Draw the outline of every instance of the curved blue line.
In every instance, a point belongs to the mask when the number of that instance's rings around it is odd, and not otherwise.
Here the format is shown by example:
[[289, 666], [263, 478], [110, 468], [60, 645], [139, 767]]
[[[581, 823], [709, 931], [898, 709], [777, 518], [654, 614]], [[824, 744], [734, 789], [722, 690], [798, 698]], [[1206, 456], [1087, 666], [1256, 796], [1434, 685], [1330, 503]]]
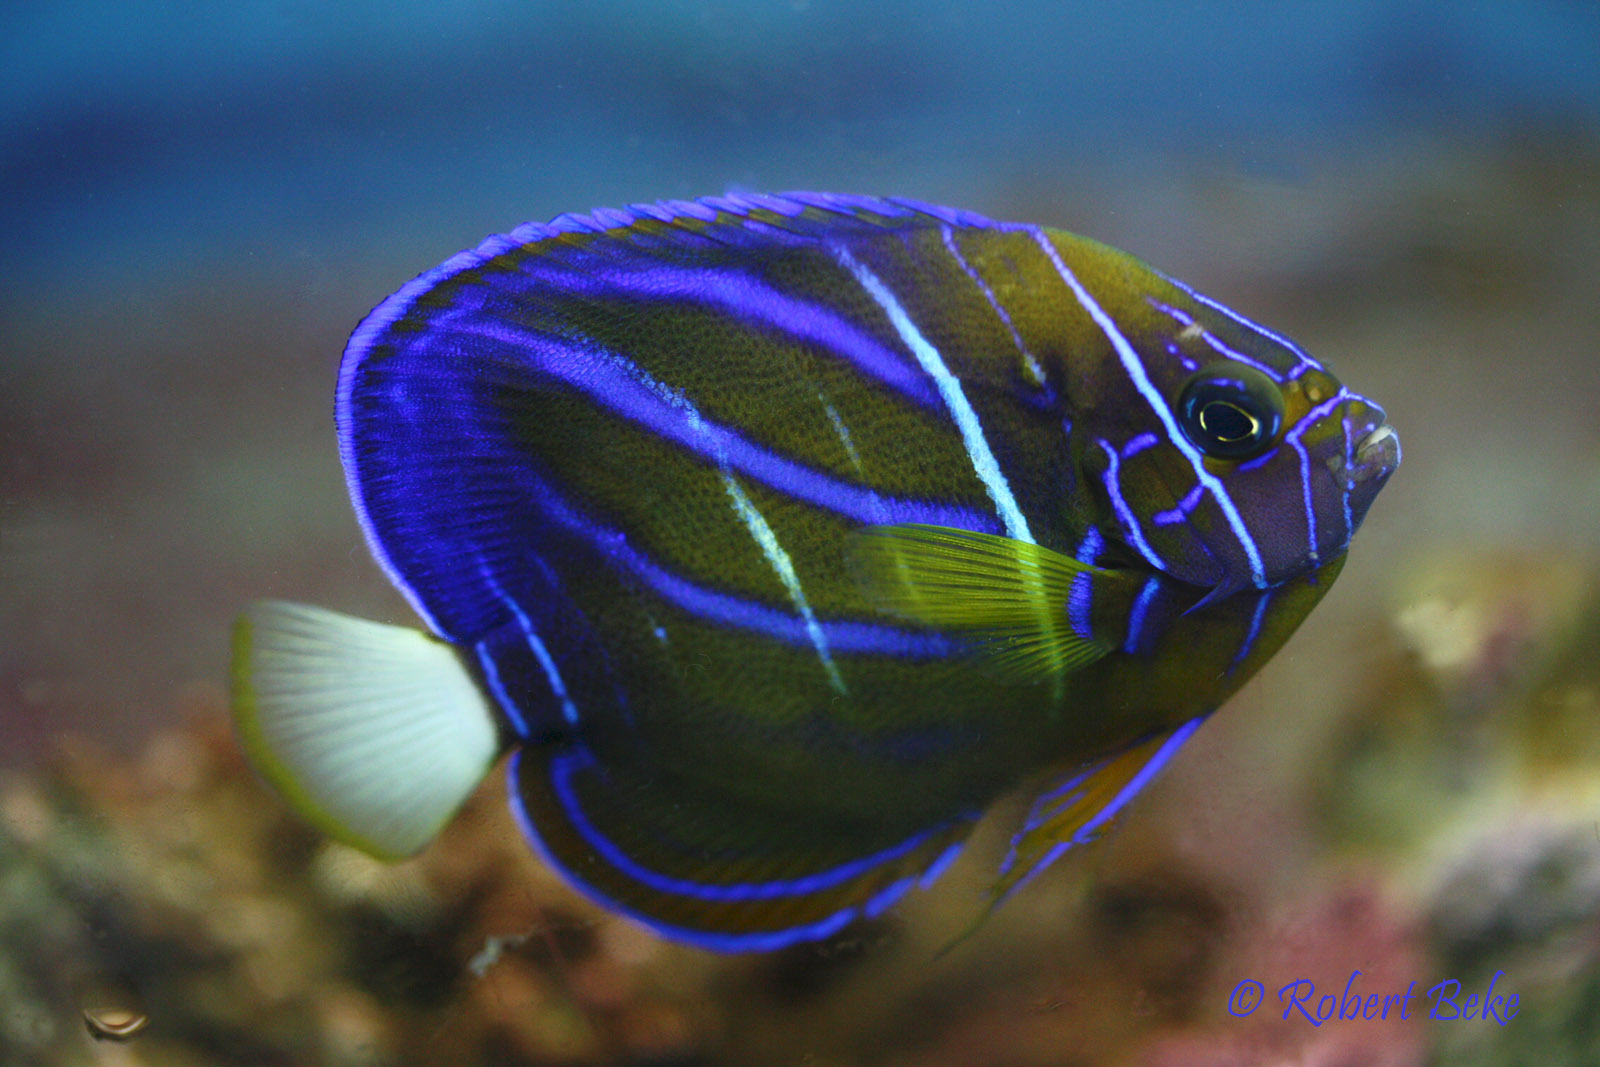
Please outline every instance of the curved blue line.
[[1104, 546], [1103, 537], [1098, 527], [1092, 526], [1087, 529], [1074, 554], [1075, 558], [1084, 563], [1091, 565], [1097, 565]]
[[1266, 608], [1275, 595], [1276, 590], [1260, 594], [1245, 637], [1228, 668], [1230, 674], [1249, 654], [1258, 636]]
[[1173, 277], [1156, 272], [1162, 278], [1200, 303], [1222, 314], [1242, 326], [1253, 331], [1282, 346], [1306, 365], [1319, 370], [1325, 370], [1323, 364], [1311, 357], [1297, 344], [1285, 336], [1267, 328], [1209, 297]]
[[1127, 535], [1131, 544], [1154, 569], [1165, 572], [1169, 569], [1167, 564], [1157, 555], [1145, 539], [1137, 515], [1122, 494], [1119, 477], [1119, 459], [1116, 449], [1103, 439], [1095, 439], [1108, 459], [1108, 467], [1101, 478], [1112, 503], [1114, 512]]
[[385, 332], [410, 310], [416, 300], [444, 280], [514, 246], [515, 242], [508, 236], [490, 237], [476, 249], [460, 252], [435, 268], [416, 277], [380, 303], [357, 326], [346, 345], [340, 365], [335, 398], [335, 423], [340, 457], [348, 493], [370, 551], [391, 582], [436, 635], [447, 637], [446, 631], [402, 574], [383, 544], [366, 504], [360, 468], [354, 442], [352, 406], [355, 380], [373, 347], [377, 345]]
[[1074, 575], [1069, 587], [1067, 610], [1070, 627], [1077, 636], [1087, 642], [1093, 640], [1092, 613], [1092, 604], [1093, 592], [1091, 572], [1082, 571]]
[[[943, 852], [920, 878], [910, 877], [895, 882], [861, 905], [851, 905], [813, 922], [780, 930], [746, 934], [725, 934], [673, 925], [620, 902], [593, 886], [552, 852], [539, 833], [523, 801], [518, 783], [519, 766], [524, 753], [521, 749], [512, 753], [508, 765], [509, 792], [513, 816], [524, 836], [547, 864], [559, 871], [575, 886], [605, 908], [629, 916], [663, 935], [716, 951], [732, 952], [771, 951], [798, 943], [826, 938], [839, 931], [860, 916], [870, 917], [884, 910], [916, 884], [924, 888], [947, 869], [962, 847], [963, 842], [955, 842]], [[914, 840], [923, 840], [937, 829]]]
[[598, 345], [577, 343], [529, 331], [515, 330], [492, 323], [454, 324], [451, 330], [465, 337], [480, 337], [508, 346], [527, 370], [582, 392], [604, 408], [682, 446], [709, 464], [737, 471], [781, 493], [864, 524], [882, 523], [886, 510], [891, 522], [953, 526], [983, 532], [999, 532], [998, 521], [984, 512], [958, 506], [883, 496], [871, 487], [855, 485], [818, 472], [751, 441], [729, 427], [705, 419], [688, 399], [654, 379], [624, 356]]
[[1123, 651], [1131, 654], [1137, 651], [1148, 607], [1159, 587], [1160, 581], [1159, 576], [1151, 575], [1147, 580], [1137, 599], [1131, 612], [1128, 630]]
[[587, 766], [595, 763], [594, 757], [585, 749], [572, 749], [552, 756], [550, 775], [560, 803], [575, 827], [606, 861], [622, 873], [659, 892], [715, 902], [739, 902], [807, 895], [842, 885], [875, 868], [914, 852], [921, 844], [948, 828], [950, 824], [941, 824], [880, 852], [801, 878], [755, 883], [716, 885], [667, 876], [644, 867], [625, 853], [590, 821], [584, 812], [571, 784], [572, 760], [577, 755]]
[[678, 269], [645, 262], [632, 270], [619, 270], [586, 261], [570, 267], [550, 260], [530, 259], [527, 266], [539, 268], [533, 274], [541, 285], [569, 297], [575, 295], [592, 299], [620, 296], [648, 302], [681, 301], [714, 307], [732, 316], [742, 324], [820, 346], [884, 386], [929, 410], [943, 410], [938, 396], [924, 377], [887, 347], [827, 307], [791, 297], [744, 274], [724, 268]]
[[[1120, 812], [1166, 765], [1183, 745], [1208, 717], [1203, 714], [1180, 725], [1111, 800], [1070, 838], [1055, 845], [1006, 891], [1000, 901], [1010, 897], [1072, 847], [1092, 842], [1101, 827]], [[1013, 839], [1011, 851], [1001, 869], [1003, 876], [1015, 861], [1017, 842], [1028, 832], [1038, 826], [1045, 816], [1038, 811], [1038, 804], [1076, 786], [1100, 770], [1109, 761], [1108, 757], [1041, 798], [1023, 829]]]
[[[1284, 372], [1233, 349], [1201, 327], [1200, 332], [1201, 339], [1206, 345], [1225, 358], [1250, 366], [1260, 371], [1275, 382], [1281, 382], [1285, 380]], [[1196, 320], [1186, 312], [1147, 295], [1146, 300], [1152, 307], [1172, 318], [1185, 328], [1194, 325], [1198, 325]]]
[[[580, 538], [602, 556], [624, 568], [654, 592], [687, 613], [716, 623], [757, 632], [796, 647], [813, 648], [813, 636], [805, 618], [702, 586], [664, 568], [627, 543], [626, 535], [586, 518], [529, 469], [520, 476], [536, 496], [542, 514], [553, 523]], [[869, 622], [817, 619], [829, 647], [836, 652], [921, 658], [939, 658], [959, 653], [963, 646], [951, 639], [935, 633], [901, 630]]]

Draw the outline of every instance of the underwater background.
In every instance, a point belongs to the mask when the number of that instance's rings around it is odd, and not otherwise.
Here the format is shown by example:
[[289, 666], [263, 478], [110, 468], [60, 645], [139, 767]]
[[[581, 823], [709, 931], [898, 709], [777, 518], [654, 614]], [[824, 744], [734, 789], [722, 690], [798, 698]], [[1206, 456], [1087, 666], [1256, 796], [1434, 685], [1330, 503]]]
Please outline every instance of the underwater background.
[[[34, 2], [0, 14], [0, 1064], [905, 1064], [1593, 1064], [1600, 1060], [1600, 5], [1587, 2], [1091, 3], [234, 3]], [[1282, 653], [1207, 725], [1105, 841], [1070, 854], [948, 954], [1005, 845], [985, 832], [940, 884], [829, 943], [737, 958], [676, 946], [588, 904], [529, 854], [511, 823], [497, 774], [428, 853], [390, 868], [317, 838], [248, 772], [227, 727], [225, 680], [229, 620], [250, 599], [283, 596], [403, 624], [412, 617], [367, 553], [345, 492], [331, 427], [334, 374], [348, 332], [373, 305], [413, 275], [515, 223], [633, 201], [792, 187], [907, 196], [1070, 230], [1127, 250], [1296, 340], [1388, 410], [1407, 457], [1358, 537], [1341, 581]], [[1322, 995], [1416, 993], [1407, 1019], [1307, 1019], [1277, 995], [1304, 978]], [[1511, 1019], [1429, 1019], [1428, 989], [1519, 996]], [[1264, 1003], [1246, 1014], [1236, 997], [1259, 981]]]

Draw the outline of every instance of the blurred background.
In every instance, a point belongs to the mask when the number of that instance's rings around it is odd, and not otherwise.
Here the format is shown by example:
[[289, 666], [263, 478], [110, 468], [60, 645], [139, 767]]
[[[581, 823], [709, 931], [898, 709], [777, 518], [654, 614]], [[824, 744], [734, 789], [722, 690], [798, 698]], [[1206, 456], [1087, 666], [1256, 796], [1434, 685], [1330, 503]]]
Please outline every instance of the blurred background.
[[[1363, 1064], [1600, 1063], [1600, 7], [1587, 0], [1167, 3], [749, 2], [174, 3], [13, 0], [0, 13], [0, 1064]], [[345, 495], [330, 414], [337, 359], [354, 323], [404, 281], [490, 233], [571, 210], [670, 197], [796, 188], [905, 195], [1077, 231], [1126, 249], [1294, 338], [1390, 412], [1406, 461], [1369, 516], [1341, 581], [1284, 652], [1204, 730], [1108, 840], [1067, 857], [952, 953], [934, 956], [970, 916], [1004, 843], [992, 830], [936, 888], [833, 943], [732, 960], [670, 945], [586, 905], [526, 853], [492, 781], [435, 849], [409, 864], [382, 869], [299, 828], [239, 762], [224, 721], [227, 625], [245, 601], [277, 595], [398, 622], [409, 614], [368, 556]], [[1357, 991], [1418, 994], [1408, 1021], [1285, 1021], [1275, 992], [1299, 978], [1337, 995], [1355, 970]], [[1447, 978], [1476, 993], [1500, 970], [1496, 992], [1521, 995], [1512, 1021], [1427, 1021], [1423, 992]], [[1247, 1018], [1228, 1012], [1241, 980], [1262, 981], [1268, 1002]]]

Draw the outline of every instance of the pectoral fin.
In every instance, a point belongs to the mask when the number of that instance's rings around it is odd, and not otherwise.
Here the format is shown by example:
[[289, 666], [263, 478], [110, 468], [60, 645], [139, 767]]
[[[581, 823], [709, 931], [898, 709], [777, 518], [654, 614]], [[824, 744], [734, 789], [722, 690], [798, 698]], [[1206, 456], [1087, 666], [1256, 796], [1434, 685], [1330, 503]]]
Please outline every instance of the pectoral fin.
[[1114, 648], [1117, 641], [1095, 631], [1095, 604], [1111, 595], [1126, 598], [1129, 581], [1117, 572], [1100, 569], [1044, 547], [1006, 537], [941, 526], [908, 524], [864, 528], [853, 537], [847, 559], [866, 598], [881, 610], [922, 625], [966, 635], [979, 656], [1013, 682], [1031, 683], [1054, 679], [1095, 662]]

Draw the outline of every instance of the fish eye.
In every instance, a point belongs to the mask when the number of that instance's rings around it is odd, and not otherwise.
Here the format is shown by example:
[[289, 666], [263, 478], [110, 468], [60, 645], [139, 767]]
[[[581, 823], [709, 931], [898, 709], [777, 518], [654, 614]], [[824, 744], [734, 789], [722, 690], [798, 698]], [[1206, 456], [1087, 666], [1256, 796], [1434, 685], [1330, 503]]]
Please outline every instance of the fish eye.
[[1282, 423], [1283, 403], [1281, 392], [1271, 380], [1255, 368], [1234, 364], [1225, 369], [1207, 368], [1192, 377], [1181, 392], [1178, 407], [1179, 424], [1189, 440], [1209, 457], [1236, 461], [1249, 459], [1266, 452], [1274, 443]]

